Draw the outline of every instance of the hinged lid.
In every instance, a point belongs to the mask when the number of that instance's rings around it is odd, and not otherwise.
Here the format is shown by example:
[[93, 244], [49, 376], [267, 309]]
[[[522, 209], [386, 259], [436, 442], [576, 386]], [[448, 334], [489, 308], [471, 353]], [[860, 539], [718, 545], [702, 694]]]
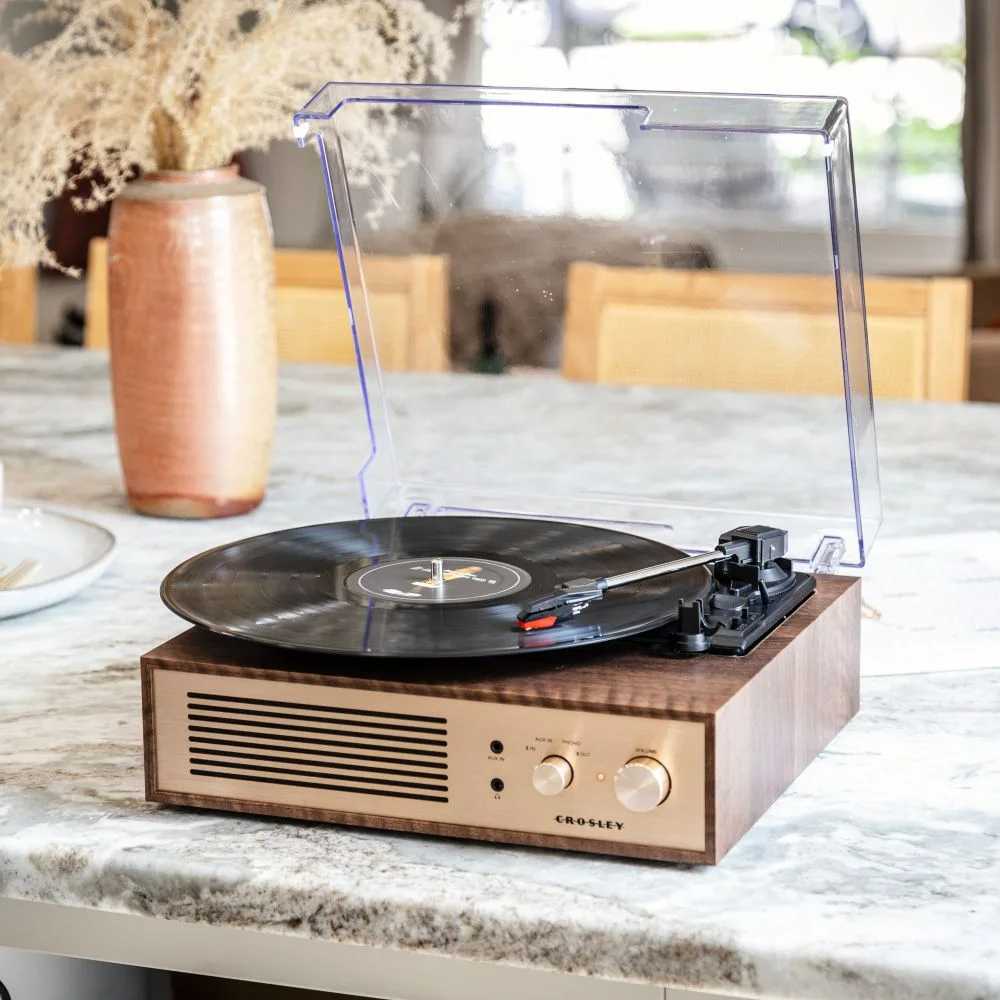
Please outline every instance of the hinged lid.
[[[791, 555], [798, 560], [861, 566], [882, 517], [847, 103], [831, 98], [330, 83], [295, 115], [295, 135], [320, 153], [357, 357], [371, 450], [359, 476], [365, 514], [503, 513], [610, 524], [693, 551], [711, 548], [721, 532], [742, 524], [767, 523], [789, 530]], [[732, 204], [753, 211], [756, 226], [739, 230], [729, 216]]]

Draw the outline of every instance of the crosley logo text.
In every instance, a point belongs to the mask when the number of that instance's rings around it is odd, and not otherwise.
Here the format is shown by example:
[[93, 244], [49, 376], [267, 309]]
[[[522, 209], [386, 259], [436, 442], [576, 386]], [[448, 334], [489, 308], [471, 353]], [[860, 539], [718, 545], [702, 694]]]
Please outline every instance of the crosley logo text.
[[555, 817], [557, 823], [564, 824], [614, 830], [623, 830], [624, 823], [619, 821], [590, 818], [578, 817], [560, 814]]

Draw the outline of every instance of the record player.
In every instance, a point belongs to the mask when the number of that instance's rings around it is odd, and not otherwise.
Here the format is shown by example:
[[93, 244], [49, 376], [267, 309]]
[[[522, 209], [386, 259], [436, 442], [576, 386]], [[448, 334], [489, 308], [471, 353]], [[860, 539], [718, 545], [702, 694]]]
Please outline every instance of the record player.
[[[840, 99], [330, 84], [294, 117], [298, 141], [319, 151], [356, 357], [367, 449], [358, 476], [362, 518], [301, 526], [224, 545], [178, 565], [162, 584], [165, 603], [194, 626], [142, 659], [147, 798], [164, 803], [662, 860], [717, 863], [858, 710], [860, 584], [841, 570], [862, 566], [881, 516], [848, 117]], [[468, 216], [542, 232], [550, 208], [532, 200], [539, 185], [566, 196], [562, 216], [603, 219], [642, 261], [678, 230], [715, 232], [723, 221], [690, 186], [724, 153], [799, 172], [813, 181], [821, 237], [802, 241], [801, 265], [819, 278], [760, 281], [749, 249], [727, 275], [727, 295], [705, 295], [738, 332], [752, 310], [767, 351], [738, 342], [691, 367], [697, 319], [662, 321], [640, 293], [599, 313], [596, 351], [636, 355], [635, 330], [646, 336], [632, 374], [582, 377], [568, 328], [551, 370], [473, 376], [476, 391], [455, 392], [457, 375], [390, 372], [380, 363], [400, 302], [371, 291], [375, 261], [422, 251], [415, 238]], [[565, 294], [566, 272], [549, 275], [527, 239], [513, 255], [542, 298]], [[385, 172], [373, 171], [366, 157], [366, 127], [395, 152]], [[652, 344], [679, 359], [674, 377], [641, 363]], [[469, 291], [468, 268], [452, 267], [448, 290], [454, 302]], [[773, 389], [795, 390], [797, 366], [823, 367], [822, 378], [804, 377], [794, 404]], [[629, 269], [632, 285], [669, 264]]]

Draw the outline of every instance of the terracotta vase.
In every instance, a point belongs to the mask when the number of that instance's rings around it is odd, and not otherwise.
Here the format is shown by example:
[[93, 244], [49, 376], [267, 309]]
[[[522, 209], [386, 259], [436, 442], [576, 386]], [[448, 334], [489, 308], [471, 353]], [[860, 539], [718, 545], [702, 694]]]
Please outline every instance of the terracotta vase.
[[238, 177], [236, 166], [214, 170], [152, 173], [128, 186], [114, 202], [109, 231], [109, 331], [117, 440], [129, 501], [139, 513], [189, 519], [243, 514], [259, 505], [266, 488], [276, 407], [276, 343], [273, 318], [273, 251], [270, 218], [262, 185]]

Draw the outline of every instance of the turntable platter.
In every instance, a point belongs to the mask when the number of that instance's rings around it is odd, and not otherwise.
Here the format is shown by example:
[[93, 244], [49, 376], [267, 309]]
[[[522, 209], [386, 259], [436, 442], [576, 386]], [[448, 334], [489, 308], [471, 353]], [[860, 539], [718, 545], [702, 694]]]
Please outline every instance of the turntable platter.
[[711, 590], [711, 574], [702, 566], [617, 589], [557, 629], [536, 633], [517, 628], [519, 610], [563, 581], [624, 572], [682, 557], [684, 553], [654, 541], [622, 532], [569, 523], [514, 518], [445, 516], [392, 518], [322, 524], [270, 533], [225, 545], [188, 559], [169, 574], [160, 590], [164, 601], [177, 615], [220, 634], [286, 648], [356, 656], [425, 658], [514, 654], [578, 646], [631, 636], [666, 623], [673, 617], [679, 600], [697, 600]]

